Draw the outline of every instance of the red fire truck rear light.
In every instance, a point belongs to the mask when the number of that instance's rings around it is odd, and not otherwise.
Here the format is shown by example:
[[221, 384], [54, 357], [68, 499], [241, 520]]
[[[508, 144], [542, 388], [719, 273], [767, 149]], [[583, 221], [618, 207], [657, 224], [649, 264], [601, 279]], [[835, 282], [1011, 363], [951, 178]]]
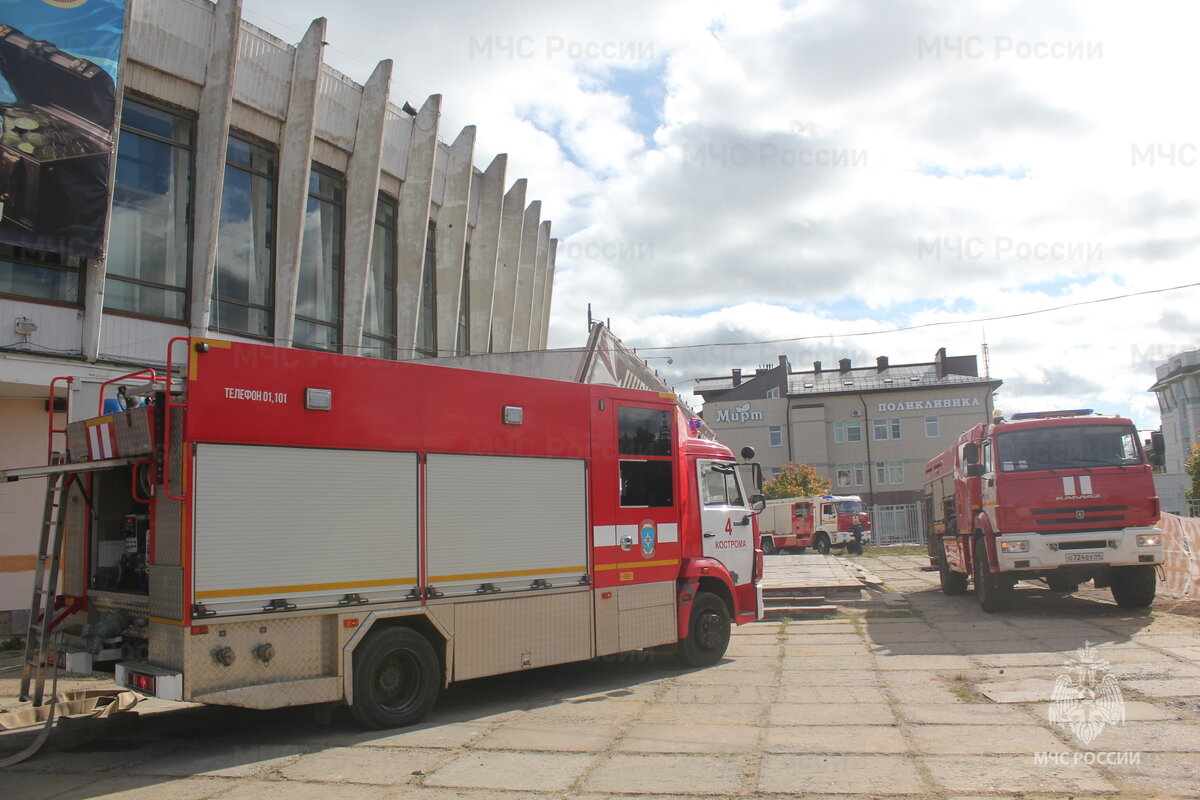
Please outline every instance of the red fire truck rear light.
[[129, 678], [129, 685], [134, 689], [149, 694], [155, 694], [155, 677], [139, 673], [130, 673]]
[[359, 626], [359, 620], [355, 618], [349, 618], [343, 620], [343, 626], [346, 628], [355, 628]]
[[612, 599], [613, 593], [609, 591], [601, 592], [601, 599]]
[[210, 630], [209, 626], [203, 625], [198, 626], [193, 626], [190, 631], [191, 635], [203, 635], [208, 634]]

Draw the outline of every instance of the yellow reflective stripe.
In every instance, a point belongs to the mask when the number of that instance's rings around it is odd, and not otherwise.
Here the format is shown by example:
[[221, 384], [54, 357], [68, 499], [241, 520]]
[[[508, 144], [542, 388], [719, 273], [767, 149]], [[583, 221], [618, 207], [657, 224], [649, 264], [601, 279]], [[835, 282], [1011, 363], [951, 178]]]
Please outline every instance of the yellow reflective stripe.
[[630, 569], [640, 567], [675, 566], [681, 562], [677, 559], [670, 559], [668, 560], [663, 560], [632, 562], [613, 564], [597, 565], [594, 570], [599, 571], [622, 569]]
[[231, 341], [205, 338], [192, 338], [188, 344], [189, 355], [188, 374], [188, 380], [195, 380], [197, 377], [197, 364], [198, 354], [194, 345], [200, 342], [206, 343], [211, 347], [215, 347], [223, 349], [230, 349], [232, 345]]
[[502, 578], [569, 573], [586, 573], [586, 566], [567, 566], [535, 570], [517, 570], [498, 572], [432, 576], [428, 578], [429, 582], [434, 585], [438, 582], [473, 580], [487, 578]]

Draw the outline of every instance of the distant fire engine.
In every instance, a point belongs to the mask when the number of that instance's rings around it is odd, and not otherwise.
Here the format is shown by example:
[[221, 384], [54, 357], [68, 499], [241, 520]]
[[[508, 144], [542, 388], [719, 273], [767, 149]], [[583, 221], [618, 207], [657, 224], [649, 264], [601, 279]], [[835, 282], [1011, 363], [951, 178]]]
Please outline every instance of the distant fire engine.
[[[701, 437], [671, 394], [184, 337], [170, 344], [167, 377], [146, 371], [148, 405], [129, 394], [119, 411], [67, 424], [67, 459], [48, 467], [0, 471], [0, 480], [48, 475], [47, 522], [42, 554], [52, 576], [35, 588], [23, 694], [57, 633], [66, 631], [67, 660], [115, 659], [117, 683], [159, 698], [257, 709], [340, 701], [367, 727], [394, 727], [421, 719], [448, 683], [673, 643], [685, 665], [711, 665], [725, 654], [731, 626], [760, 618], [762, 558], [756, 547], [761, 474], [755, 464], [738, 464], [727, 447]], [[53, 574], [61, 556], [61, 587]]]
[[[956, 444], [929, 462], [925, 471], [925, 506], [930, 564], [939, 568], [942, 591], [949, 596], [965, 593], [970, 579], [984, 611], [1003, 611], [1012, 607], [1014, 584], [1020, 579], [1043, 578], [1053, 591], [1070, 592], [1089, 579], [1099, 588], [1110, 587], [1115, 601], [1123, 607], [1148, 607], [1156, 592], [1156, 566], [1163, 561], [1163, 535], [1155, 525], [1161, 515], [1149, 464], [1133, 424], [1126, 418], [1096, 415], [1089, 410], [1013, 414], [1012, 420], [979, 425], [964, 433]], [[1161, 441], [1153, 449], [1161, 455]]]
[[827, 554], [834, 548], [845, 548], [848, 553], [861, 555], [864, 543], [871, 543], [871, 521], [859, 496], [825, 496], [787, 498], [768, 500], [766, 509], [760, 518], [761, 544], [764, 554], [770, 554], [791, 549], [803, 552], [812, 546], [823, 554]]

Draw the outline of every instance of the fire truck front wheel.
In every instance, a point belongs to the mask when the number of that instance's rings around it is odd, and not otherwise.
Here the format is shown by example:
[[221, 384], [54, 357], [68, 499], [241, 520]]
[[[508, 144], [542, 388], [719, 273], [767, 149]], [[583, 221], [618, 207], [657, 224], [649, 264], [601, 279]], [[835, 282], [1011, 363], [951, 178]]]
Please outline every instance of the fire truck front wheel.
[[980, 537], [975, 540], [973, 551], [975, 593], [983, 611], [990, 613], [1009, 611], [1012, 607], [1015, 593], [1014, 583], [1011, 576], [990, 571], [988, 557], [984, 540]]
[[817, 535], [815, 543], [815, 548], [821, 555], [829, 555], [831, 548], [831, 544], [828, 536], [826, 533], [822, 532]]
[[1110, 568], [1110, 586], [1114, 599], [1119, 606], [1127, 608], [1142, 608], [1151, 605], [1156, 593], [1156, 567], [1152, 565], [1128, 566]]
[[354, 652], [354, 693], [351, 711], [356, 720], [367, 728], [380, 729], [407, 725], [422, 719], [434, 704], [440, 687], [439, 660], [433, 647], [425, 636], [407, 627], [389, 627], [373, 632]]
[[761, 548], [765, 556], [766, 555], [772, 555], [778, 553], [779, 551], [775, 545], [772, 537], [764, 536], [761, 540]]
[[731, 616], [725, 604], [718, 596], [708, 592], [698, 592], [692, 605], [688, 637], [679, 641], [677, 648], [678, 660], [686, 667], [700, 667], [712, 665], [720, 660], [725, 654], [730, 638]]

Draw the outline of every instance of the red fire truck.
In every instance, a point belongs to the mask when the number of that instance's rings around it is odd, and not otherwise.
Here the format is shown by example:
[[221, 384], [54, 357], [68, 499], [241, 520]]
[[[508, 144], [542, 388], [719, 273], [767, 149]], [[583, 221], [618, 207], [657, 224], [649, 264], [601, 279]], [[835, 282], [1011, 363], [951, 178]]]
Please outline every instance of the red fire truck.
[[725, 654], [730, 627], [760, 618], [762, 559], [756, 548], [761, 473], [755, 464], [738, 464], [728, 448], [702, 437], [671, 394], [185, 337], [171, 342], [166, 376], [146, 371], [125, 381], [123, 410], [67, 424], [66, 459], [47, 467], [0, 471], [0, 480], [48, 475], [46, 564], [61, 565], [61, 580], [37, 585], [22, 689], [25, 695], [48, 642], [64, 631], [68, 658], [114, 658], [118, 684], [160, 698], [253, 708], [343, 702], [366, 727], [392, 727], [419, 720], [449, 682], [671, 644], [686, 665], [711, 665]]
[[828, 554], [832, 548], [845, 548], [849, 554], [862, 554], [864, 543], [869, 544], [871, 540], [871, 521], [859, 496], [796, 497], [768, 500], [764, 513], [760, 516], [761, 547], [765, 555], [792, 549], [802, 553], [809, 547], [813, 547], [823, 554]]
[[1093, 414], [1090, 409], [1016, 414], [1009, 420], [974, 426], [942, 454], [928, 462], [925, 472], [925, 506], [930, 564], [938, 568], [942, 591], [948, 595], [965, 594], [970, 579], [983, 610], [992, 612], [1010, 609], [1016, 581], [1042, 577], [1053, 591], [1070, 592], [1089, 579], [1099, 588], [1110, 587], [1116, 603], [1124, 607], [1148, 607], [1156, 592], [1156, 566], [1163, 561], [1163, 535], [1156, 525], [1160, 512], [1148, 460], [1132, 422], [1126, 418]]

